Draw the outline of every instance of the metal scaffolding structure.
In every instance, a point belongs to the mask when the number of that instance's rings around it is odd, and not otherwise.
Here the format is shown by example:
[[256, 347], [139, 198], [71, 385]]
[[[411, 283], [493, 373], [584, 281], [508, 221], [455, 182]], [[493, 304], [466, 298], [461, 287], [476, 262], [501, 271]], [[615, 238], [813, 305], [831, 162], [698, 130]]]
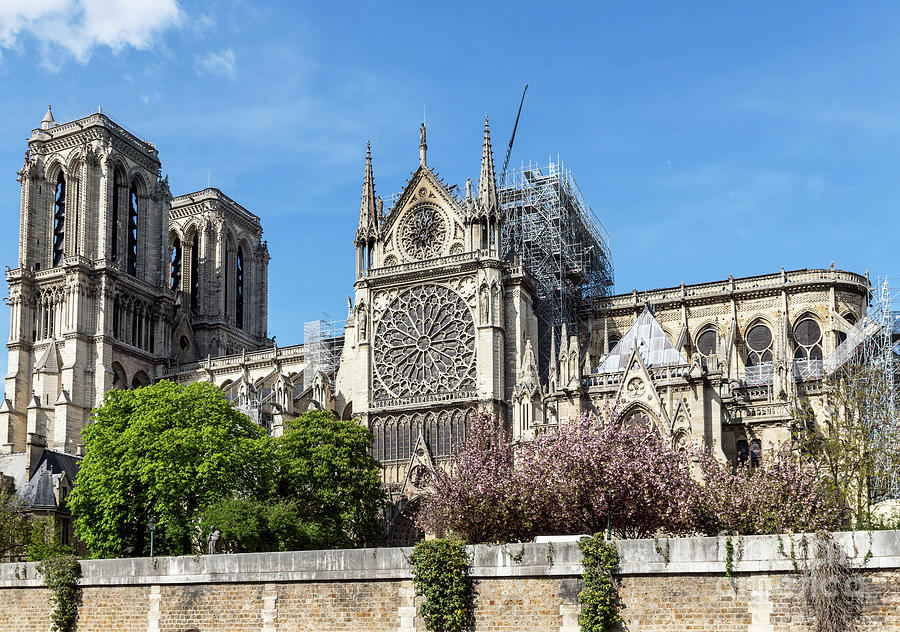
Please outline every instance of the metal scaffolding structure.
[[505, 259], [520, 262], [535, 280], [538, 301], [536, 307], [540, 323], [539, 350], [544, 361], [539, 363], [543, 368], [548, 366], [551, 332], [565, 323], [570, 334], [577, 334], [581, 318], [588, 315], [596, 301], [610, 294], [615, 279], [607, 232], [584, 198], [571, 173], [558, 158], [544, 166], [530, 163], [501, 174], [500, 201], [502, 217], [502, 251]]
[[311, 385], [317, 372], [321, 370], [333, 380], [336, 374], [343, 345], [343, 335], [345, 321], [333, 319], [329, 314], [322, 312], [320, 319], [304, 322], [304, 341], [306, 365], [304, 370], [303, 379], [304, 388]]
[[[889, 278], [879, 278], [873, 286], [869, 310], [864, 318], [859, 321], [830, 355], [824, 359], [824, 369], [827, 376], [841, 375], [842, 370], [848, 379], [855, 380], [854, 390], [861, 395], [860, 412], [867, 426], [873, 429], [873, 443], [885, 449], [878, 450], [881, 458], [888, 460], [900, 453], [900, 332], [900, 288], [892, 286]], [[877, 468], [882, 474], [879, 480], [872, 480], [872, 493], [875, 500], [900, 499], [900, 472], [886, 461]]]

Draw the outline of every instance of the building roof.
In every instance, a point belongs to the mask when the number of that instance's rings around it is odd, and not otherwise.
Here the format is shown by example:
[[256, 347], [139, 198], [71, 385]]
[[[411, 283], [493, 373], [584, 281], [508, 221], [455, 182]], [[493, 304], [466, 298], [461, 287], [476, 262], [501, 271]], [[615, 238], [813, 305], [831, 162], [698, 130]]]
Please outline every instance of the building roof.
[[55, 490], [59, 480], [64, 474], [69, 483], [73, 482], [79, 468], [80, 459], [73, 455], [52, 450], [44, 450], [35, 473], [27, 483], [23, 485], [18, 495], [28, 507], [42, 509], [56, 509], [58, 505]]
[[676, 348], [674, 344], [659, 324], [648, 307], [646, 307], [635, 322], [622, 338], [601, 362], [595, 373], [606, 373], [623, 371], [627, 369], [633, 351], [635, 347], [641, 359], [648, 368], [689, 364], [687, 360]]

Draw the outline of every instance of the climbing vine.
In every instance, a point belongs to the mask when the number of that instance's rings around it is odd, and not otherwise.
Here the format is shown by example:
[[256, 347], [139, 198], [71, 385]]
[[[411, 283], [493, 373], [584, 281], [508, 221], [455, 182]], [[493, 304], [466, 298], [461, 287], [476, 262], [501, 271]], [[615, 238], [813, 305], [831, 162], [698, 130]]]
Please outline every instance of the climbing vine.
[[612, 544], [603, 540], [602, 534], [596, 534], [592, 537], [585, 537], [578, 542], [583, 556], [583, 572], [584, 588], [579, 595], [581, 606], [581, 613], [579, 617], [582, 632], [605, 632], [621, 620], [618, 611], [618, 603], [617, 592], [613, 577], [618, 563], [618, 552]]
[[844, 632], [856, 629], [862, 612], [864, 591], [862, 578], [843, 549], [834, 539], [831, 533], [824, 531], [816, 534], [813, 543], [812, 551], [807, 550], [804, 560], [804, 566], [800, 579], [800, 595], [814, 632]]
[[55, 632], [67, 632], [76, 621], [78, 605], [77, 598], [77, 585], [80, 574], [80, 565], [75, 555], [64, 553], [43, 560], [38, 567], [38, 571], [42, 574], [44, 583], [50, 590], [53, 609], [51, 613], [51, 629]]
[[412, 568], [412, 577], [416, 595], [425, 597], [419, 611], [428, 632], [461, 632], [471, 628], [471, 588], [468, 574], [470, 565], [464, 542], [455, 538], [420, 541], [416, 544], [410, 557]]

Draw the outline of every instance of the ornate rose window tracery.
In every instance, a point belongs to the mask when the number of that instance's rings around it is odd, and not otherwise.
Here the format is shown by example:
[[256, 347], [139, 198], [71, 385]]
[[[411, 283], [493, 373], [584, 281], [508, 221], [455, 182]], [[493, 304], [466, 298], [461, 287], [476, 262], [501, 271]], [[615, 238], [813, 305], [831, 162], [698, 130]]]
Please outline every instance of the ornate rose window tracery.
[[475, 329], [471, 310], [462, 297], [448, 287], [439, 285], [424, 285], [403, 291], [388, 305], [376, 328], [374, 349], [375, 375], [375, 400], [471, 390], [475, 388]]
[[399, 237], [398, 241], [403, 252], [410, 259], [415, 260], [430, 259], [441, 255], [448, 233], [448, 226], [444, 215], [436, 208], [426, 204], [422, 204], [411, 209], [404, 218], [399, 228]]

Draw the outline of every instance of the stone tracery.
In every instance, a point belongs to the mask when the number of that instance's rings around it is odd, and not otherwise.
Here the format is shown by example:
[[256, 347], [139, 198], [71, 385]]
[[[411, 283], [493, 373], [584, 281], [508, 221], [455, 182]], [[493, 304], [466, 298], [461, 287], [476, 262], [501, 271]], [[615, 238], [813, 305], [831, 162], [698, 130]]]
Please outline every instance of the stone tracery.
[[401, 292], [386, 309], [377, 326], [374, 356], [376, 372], [375, 400], [471, 390], [475, 385], [474, 348], [475, 330], [471, 310], [461, 296], [446, 286], [438, 285], [424, 285]]

